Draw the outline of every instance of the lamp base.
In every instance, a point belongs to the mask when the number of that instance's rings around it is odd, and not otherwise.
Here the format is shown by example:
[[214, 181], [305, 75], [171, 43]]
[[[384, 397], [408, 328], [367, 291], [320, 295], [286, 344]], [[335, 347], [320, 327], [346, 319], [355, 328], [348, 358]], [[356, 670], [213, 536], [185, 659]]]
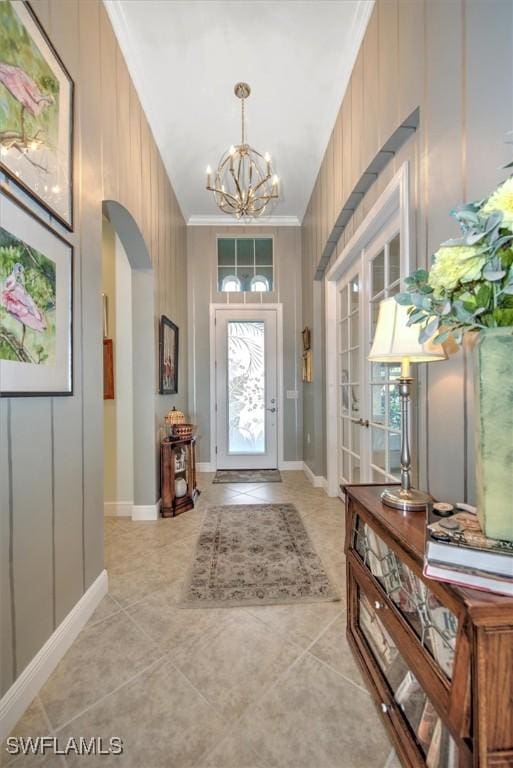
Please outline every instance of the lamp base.
[[422, 491], [414, 489], [406, 490], [398, 488], [389, 488], [384, 491], [381, 496], [382, 501], [385, 505], [405, 512], [414, 511], [426, 511], [426, 505], [432, 502], [432, 497], [428, 494]]

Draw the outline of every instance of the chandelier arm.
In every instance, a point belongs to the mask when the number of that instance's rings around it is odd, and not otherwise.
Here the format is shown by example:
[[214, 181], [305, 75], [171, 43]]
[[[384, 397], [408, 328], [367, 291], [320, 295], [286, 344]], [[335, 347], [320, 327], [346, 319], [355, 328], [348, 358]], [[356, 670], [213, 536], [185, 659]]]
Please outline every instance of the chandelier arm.
[[219, 194], [229, 202], [229, 200], [233, 200], [237, 207], [238, 207], [238, 201], [237, 197], [236, 197], [230, 193], [227, 192], [216, 188], [211, 189], [215, 194]]
[[253, 192], [255, 192], [271, 178], [271, 175], [268, 175], [263, 179], [253, 188]]
[[238, 177], [236, 176], [233, 168], [231, 168], [230, 171], [231, 174], [235, 184], [239, 197], [242, 201], [243, 197], [242, 192], [239, 182]]

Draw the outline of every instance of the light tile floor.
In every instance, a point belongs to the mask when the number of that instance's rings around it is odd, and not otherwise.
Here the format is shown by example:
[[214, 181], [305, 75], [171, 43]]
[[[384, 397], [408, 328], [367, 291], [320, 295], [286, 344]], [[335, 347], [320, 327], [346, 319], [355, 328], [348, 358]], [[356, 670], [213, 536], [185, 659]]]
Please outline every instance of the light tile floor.
[[[62, 743], [72, 736], [121, 736], [126, 747], [122, 756], [50, 757], [21, 756], [6, 764], [16, 766], [119, 766], [123, 768], [380, 768], [392, 764], [391, 747], [345, 640], [345, 565], [343, 551], [344, 509], [339, 499], [329, 499], [321, 489], [314, 489], [301, 472], [284, 472], [282, 484], [246, 485], [212, 485], [212, 474], [200, 474], [199, 483], [202, 493], [197, 507], [177, 518], [146, 523], [108, 517], [105, 522], [105, 558], [109, 576], [109, 593], [12, 733], [20, 736], [57, 735]], [[262, 501], [292, 501], [299, 510], [327, 570], [341, 596], [341, 602], [227, 609], [179, 609], [177, 602], [206, 508], [214, 504], [258, 503]]]

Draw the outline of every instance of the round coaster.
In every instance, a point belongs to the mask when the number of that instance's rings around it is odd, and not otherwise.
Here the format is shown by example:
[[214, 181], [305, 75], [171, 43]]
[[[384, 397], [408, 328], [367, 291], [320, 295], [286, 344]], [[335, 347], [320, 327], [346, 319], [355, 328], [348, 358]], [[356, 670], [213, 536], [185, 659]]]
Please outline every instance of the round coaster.
[[451, 503], [437, 502], [433, 504], [433, 510], [439, 515], [444, 517], [448, 516], [452, 514], [454, 510], [454, 506]]
[[448, 530], [455, 531], [460, 529], [460, 525], [457, 521], [450, 519], [441, 520], [439, 524], [441, 528], [444, 528]]

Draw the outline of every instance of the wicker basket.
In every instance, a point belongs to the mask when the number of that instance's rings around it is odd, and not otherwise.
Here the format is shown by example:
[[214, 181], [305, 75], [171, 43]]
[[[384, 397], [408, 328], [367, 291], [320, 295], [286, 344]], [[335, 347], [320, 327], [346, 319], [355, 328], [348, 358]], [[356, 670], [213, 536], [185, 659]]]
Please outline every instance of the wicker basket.
[[194, 429], [194, 425], [190, 424], [182, 423], [180, 424], [175, 424], [173, 427], [173, 437], [188, 438], [192, 436]]

